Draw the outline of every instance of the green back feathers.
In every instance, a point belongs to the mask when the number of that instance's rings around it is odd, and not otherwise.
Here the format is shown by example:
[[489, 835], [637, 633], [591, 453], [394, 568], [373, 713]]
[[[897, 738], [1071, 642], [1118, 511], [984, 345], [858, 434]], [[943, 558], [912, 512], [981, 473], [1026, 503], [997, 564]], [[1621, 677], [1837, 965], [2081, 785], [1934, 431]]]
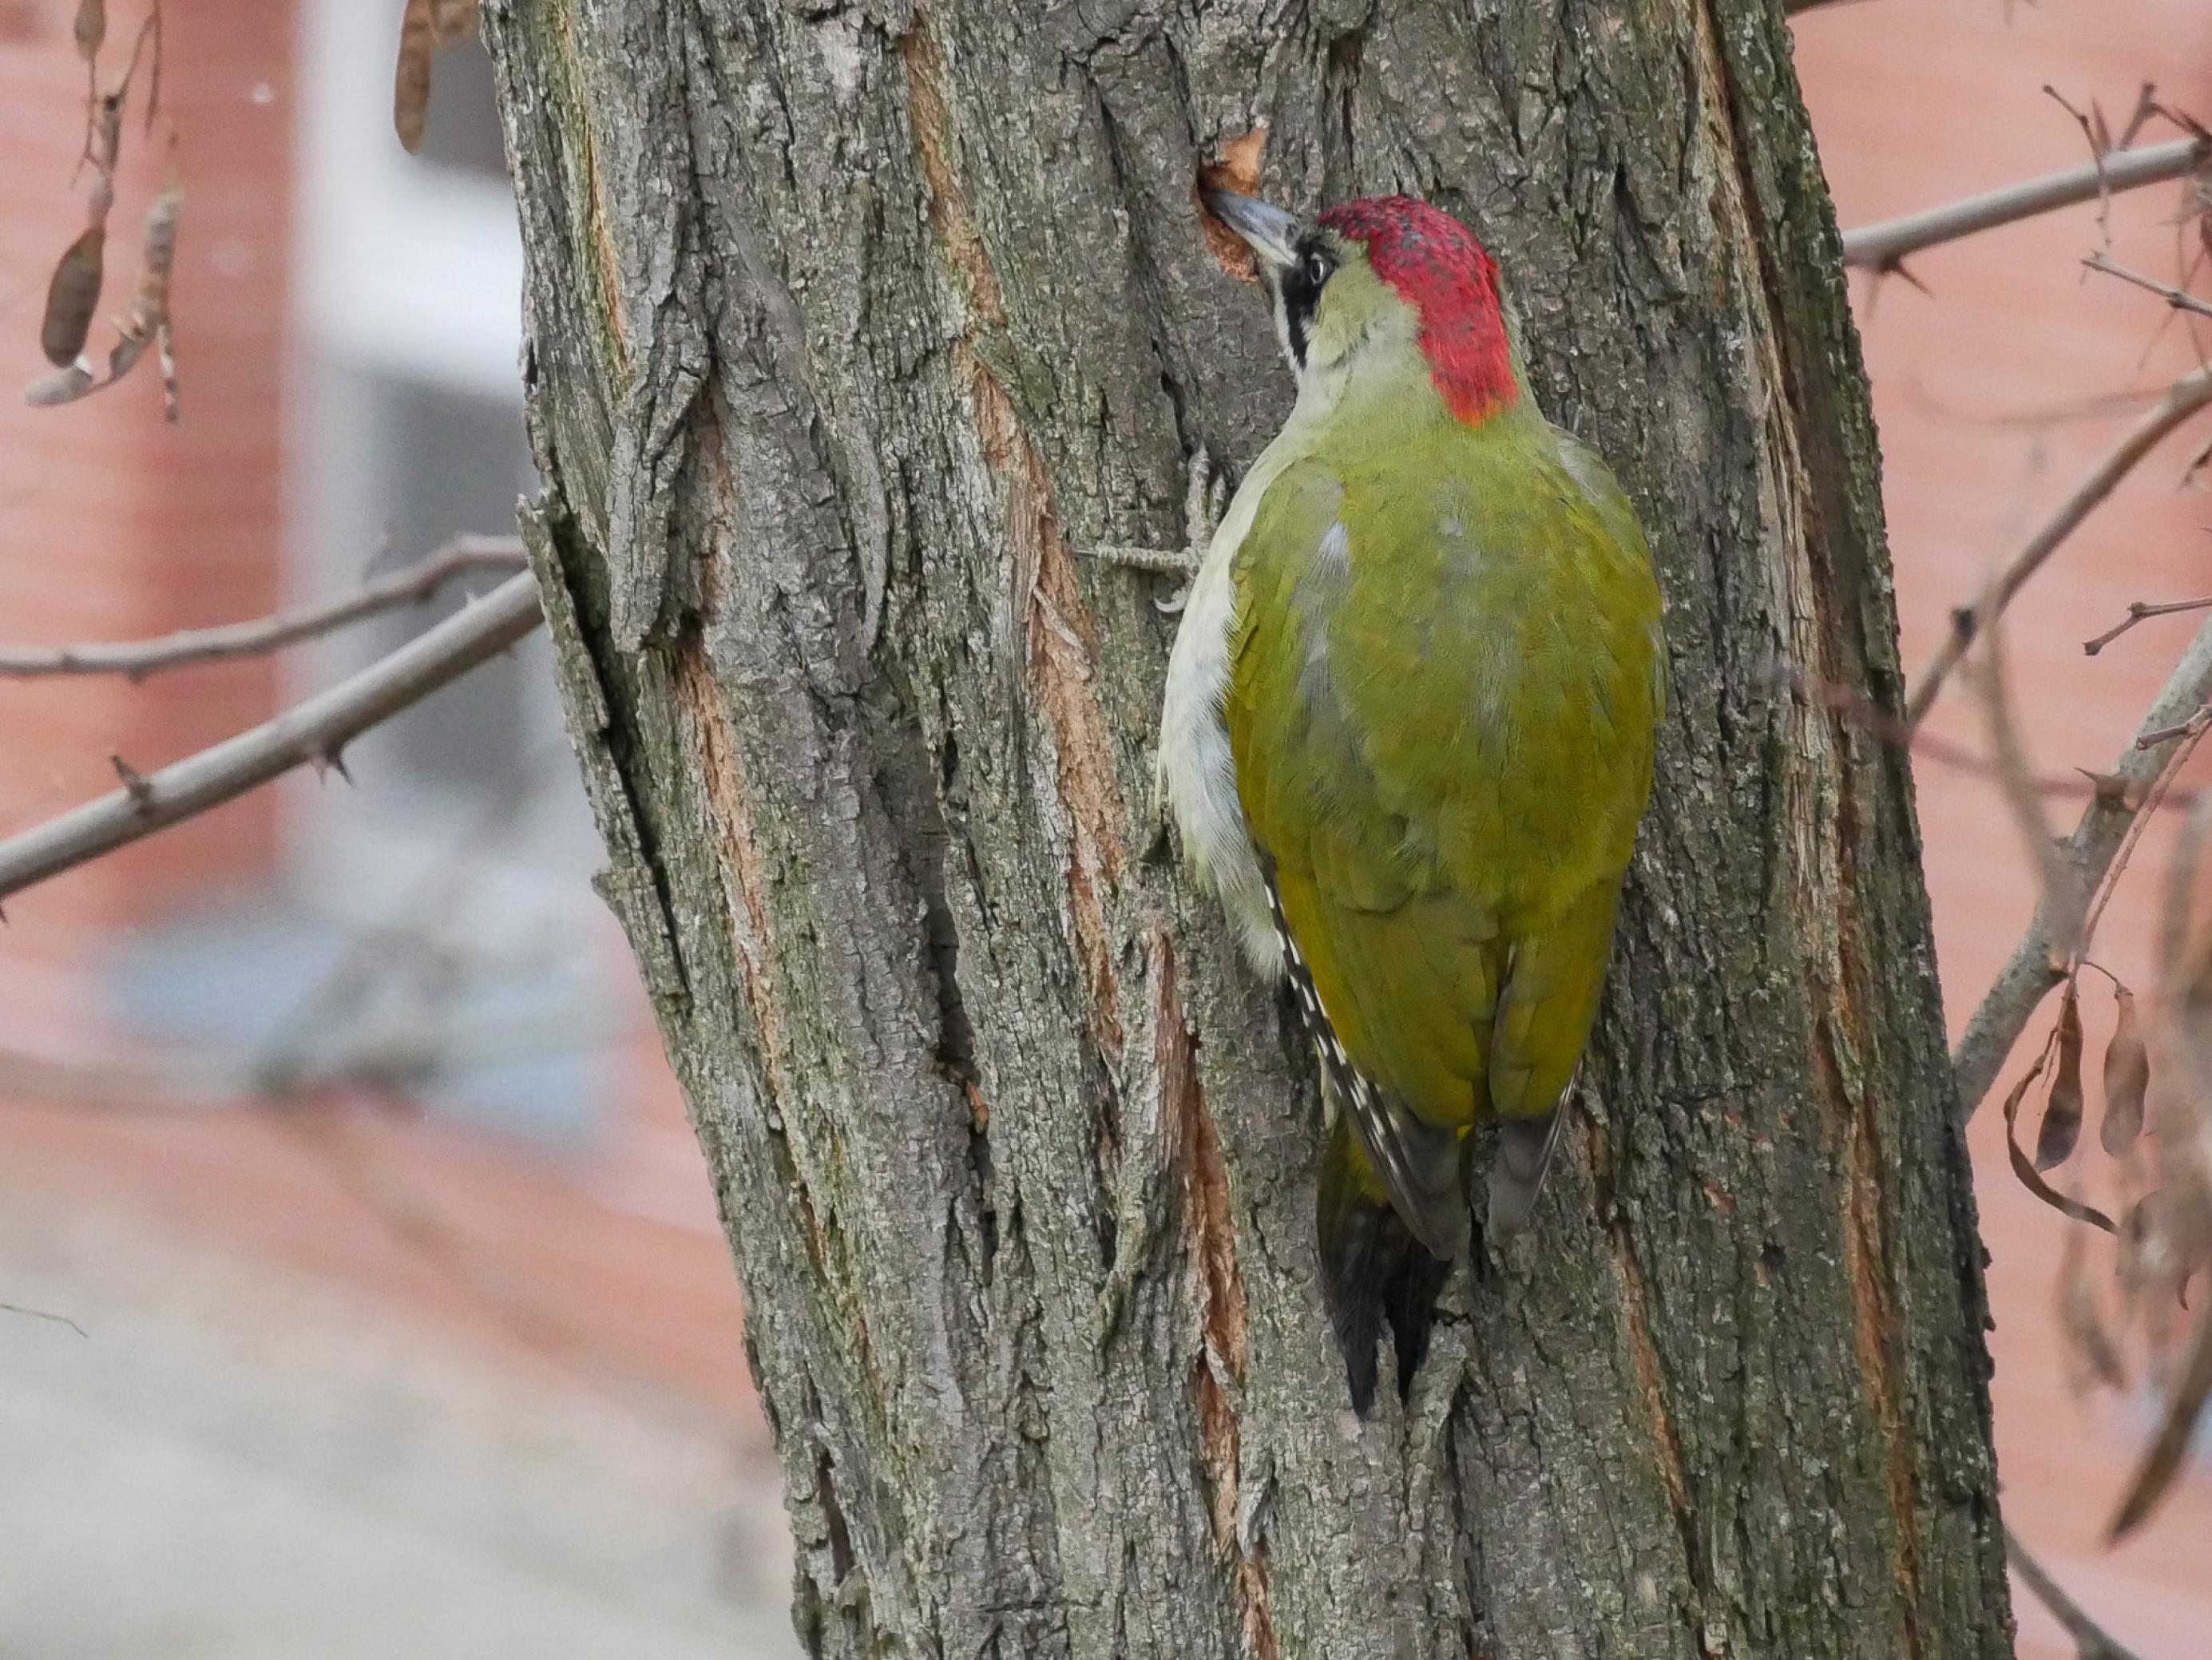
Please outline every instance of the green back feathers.
[[1407, 387], [1408, 395], [1352, 398], [1282, 437], [1299, 452], [1267, 487], [1238, 556], [1227, 718], [1239, 793], [1253, 838], [1272, 863], [1288, 930], [1349, 1061], [1419, 1125], [1461, 1133], [1489, 1111], [1533, 1116], [1550, 1110], [1581, 1055], [1603, 979], [1618, 891], [1649, 788], [1662, 689], [1656, 588], [1634, 514], [1601, 463], [1528, 404], [1470, 426]]

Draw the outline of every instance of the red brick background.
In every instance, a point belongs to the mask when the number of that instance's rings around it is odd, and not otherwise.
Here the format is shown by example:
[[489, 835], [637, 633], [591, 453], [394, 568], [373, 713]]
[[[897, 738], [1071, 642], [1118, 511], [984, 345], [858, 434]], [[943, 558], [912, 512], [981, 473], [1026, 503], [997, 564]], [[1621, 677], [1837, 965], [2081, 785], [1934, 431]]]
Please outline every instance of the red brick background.
[[[1896, 281], [1855, 290], [1883, 448], [1885, 491], [1908, 672], [1917, 675], [1961, 604], [2140, 412], [2143, 400], [2085, 419], [2079, 406], [2127, 388], [2154, 388], [2198, 361], [2198, 344], [2157, 300], [2080, 267], [2100, 242], [2097, 210], [2083, 207], [1927, 252], [1911, 265], [1932, 296]], [[2145, 81], [2176, 106], [2212, 118], [2212, 9], [2190, 0], [1929, 6], [1874, 0], [1816, 9], [1796, 21], [1797, 59], [1842, 222], [1866, 223], [2085, 161], [2082, 135], [2042, 87], [2124, 119]], [[2205, 1541], [2212, 1537], [2212, 1485], [2199, 1473], [2141, 1537], [2108, 1555], [2098, 1540], [2145, 1432], [2142, 1408], [2076, 1400], [2053, 1319], [2063, 1225], [2010, 1177], [1994, 1100], [1973, 1125], [1978, 1184], [1996, 1316], [1997, 1435], [2007, 1518], [2065, 1583], [2149, 1660], [2203, 1654], [2212, 1643]], [[2044, 770], [2111, 767], [2198, 620], [2186, 616], [2148, 623], [2091, 660], [2080, 643], [2123, 617], [2128, 602], [2212, 593], [2212, 505], [2201, 488], [2178, 489], [2183, 463], [2212, 433], [2202, 420], [2166, 444], [2070, 542], [2012, 608], [2007, 657], [2034, 759]], [[2037, 892], [2023, 843], [1989, 781], [1924, 761], [1915, 767], [1948, 1013], [1955, 1034], [2025, 927]], [[2160, 825], [2100, 931], [2094, 956], [2137, 987], [2148, 985], [2170, 826]], [[2110, 215], [2114, 257], [2137, 270], [2173, 278], [2179, 185], [2119, 199]], [[2074, 1650], [2023, 1595], [2023, 1656], [2067, 1660]], [[1986, 751], [1978, 711], [1956, 696], [1938, 705], [1935, 728]], [[2109, 999], [2094, 991], [2086, 1001], [2093, 1077], [2109, 1023]], [[2054, 822], [2070, 826], [2076, 807], [2054, 802]]]

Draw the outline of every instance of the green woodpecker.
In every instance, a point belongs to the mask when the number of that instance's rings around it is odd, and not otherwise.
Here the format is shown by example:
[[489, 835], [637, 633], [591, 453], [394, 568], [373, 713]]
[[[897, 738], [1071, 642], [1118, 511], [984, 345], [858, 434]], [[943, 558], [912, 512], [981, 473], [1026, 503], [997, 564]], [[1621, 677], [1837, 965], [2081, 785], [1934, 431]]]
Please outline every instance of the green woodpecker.
[[1169, 667], [1159, 755], [1160, 785], [1191, 863], [1220, 897], [1255, 964], [1290, 981], [1316, 1049], [1331, 1123], [1316, 1203], [1322, 1287], [1358, 1412], [1371, 1408], [1385, 1320], [1404, 1389], [1425, 1351], [1434, 1300], [1471, 1229], [1470, 1132], [1494, 1116], [1499, 1134], [1488, 1181], [1490, 1230], [1514, 1227], [1530, 1212], [1600, 998], [1620, 888], [1649, 792], [1664, 690], [1660, 596], [1635, 513], [1602, 460], [1536, 409], [1507, 320], [1494, 261], [1462, 223], [1426, 203], [1402, 197], [1347, 202], [1308, 223], [1249, 198], [1210, 190], [1208, 205], [1255, 252], [1298, 391], [1290, 418], [1243, 481], [1194, 579]]

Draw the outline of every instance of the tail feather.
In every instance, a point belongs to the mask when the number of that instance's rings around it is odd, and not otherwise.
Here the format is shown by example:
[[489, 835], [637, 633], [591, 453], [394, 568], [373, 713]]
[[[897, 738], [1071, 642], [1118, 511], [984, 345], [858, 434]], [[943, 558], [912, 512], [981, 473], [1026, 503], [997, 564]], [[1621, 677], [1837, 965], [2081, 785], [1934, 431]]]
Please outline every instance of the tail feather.
[[1343, 1115], [1338, 1116], [1323, 1156], [1317, 1194], [1317, 1234], [1324, 1298], [1346, 1367], [1352, 1406], [1363, 1419], [1371, 1412], [1378, 1378], [1380, 1342], [1386, 1323], [1392, 1335], [1401, 1399], [1427, 1350], [1435, 1304], [1453, 1265], [1423, 1247], [1391, 1206]]

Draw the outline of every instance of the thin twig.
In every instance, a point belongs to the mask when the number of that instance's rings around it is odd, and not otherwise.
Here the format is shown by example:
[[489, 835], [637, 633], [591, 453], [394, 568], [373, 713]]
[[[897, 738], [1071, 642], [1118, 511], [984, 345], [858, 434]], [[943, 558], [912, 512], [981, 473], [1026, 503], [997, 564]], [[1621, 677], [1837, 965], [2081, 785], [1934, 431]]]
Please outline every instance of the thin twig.
[[81, 1338], [88, 1338], [89, 1335], [81, 1324], [67, 1316], [7, 1302], [0, 1302], [0, 1312], [65, 1326]]
[[[1974, 776], [2002, 781], [1999, 760], [1926, 728], [1909, 728], [1903, 720], [1851, 690], [1827, 684], [1800, 669], [1783, 665], [1776, 669], [1777, 682], [1844, 717], [1852, 725], [1917, 757]], [[2070, 773], [2030, 772], [2029, 785], [2040, 796], [2061, 800], [2100, 800], [2129, 787], [2120, 778], [2077, 769]], [[2141, 734], [2139, 743], [2160, 742], [2165, 734]], [[2175, 806], [2193, 805], [2193, 796], [2187, 796]]]
[[[2177, 738], [2143, 743], [2142, 739], [2185, 723], [2212, 698], [2212, 618], [2199, 629], [2108, 775], [2112, 787], [2097, 791], [2063, 848], [2084, 889], [2094, 892], [2102, 887], [2129, 831], [2176, 753]], [[1952, 1056], [1962, 1116], [1971, 1116], [1985, 1097], [2041, 999], [2065, 976], [2051, 965], [2051, 933], [2040, 909], [1971, 1018]]]
[[246, 622], [185, 630], [141, 641], [39, 648], [0, 647], [0, 678], [121, 675], [135, 682], [174, 668], [264, 654], [392, 611], [425, 602], [457, 577], [489, 570], [512, 574], [526, 567], [526, 556], [519, 540], [510, 538], [459, 537], [410, 567], [363, 583], [349, 593]]
[[2056, 962], [2069, 958], [2078, 944], [2086, 904], [2083, 884], [2052, 836], [2041, 792], [2038, 791], [2013, 713], [2005, 673], [2002, 623], [1993, 616], [1983, 635], [1983, 657], [1977, 674], [1998, 779], [2013, 817], [2038, 867], [2041, 894], [2039, 914], [2046, 922], [2046, 951]]
[[253, 1103], [294, 1109], [348, 1092], [383, 1093], [564, 1055], [592, 1052], [635, 1040], [648, 1028], [609, 1010], [578, 1006], [510, 1023], [426, 1021], [419, 1026], [374, 1031], [366, 1040], [340, 1022], [325, 1034], [319, 1057], [278, 1070], [252, 1056], [175, 1050], [128, 1056], [58, 1056], [0, 1045], [0, 1100], [122, 1116], [202, 1114]]
[[2085, 268], [2116, 277], [2160, 297], [2174, 310], [2212, 318], [2212, 303], [2178, 288], [2120, 265], [2100, 251], [2083, 259]]
[[555, 775], [544, 750], [515, 757], [497, 784], [489, 806], [465, 827], [440, 856], [368, 927], [356, 929], [324, 974], [295, 999], [287, 1015], [274, 1025], [252, 1068], [267, 1088], [326, 1064], [330, 1031], [348, 1012], [369, 1004], [380, 979], [396, 973], [409, 959], [435, 960], [441, 932], [465, 912], [471, 891], [483, 884], [482, 863], [496, 849], [512, 843], [514, 824]]
[[512, 646], [538, 627], [543, 617], [533, 577], [526, 573], [510, 578], [489, 594], [359, 673], [259, 726], [145, 776], [142, 790], [120, 789], [0, 842], [0, 900], [88, 860], [234, 798], [304, 763], [333, 764], [352, 739]]
[[2189, 720], [2160, 729], [2141, 733], [2136, 740], [2139, 746], [2148, 748], [2176, 739], [2186, 738], [2201, 733], [2208, 717], [2208, 711], [2201, 711]]
[[2140, 1660], [2133, 1651], [2118, 1642], [2080, 1608], [2025, 1548], [2009, 1527], [2004, 1530], [2005, 1548], [2013, 1570], [2065, 1630], [2076, 1646], [2080, 1660]]
[[1907, 726], [1917, 726], [1947, 677], [1981, 629], [2009, 602], [2021, 587], [2157, 444], [2191, 416], [2212, 403], [2212, 367], [2205, 367], [2183, 376], [2095, 465], [2053, 515], [2047, 520], [1996, 574], [1972, 604], [1954, 613], [1954, 625], [1913, 686], [1905, 713]]
[[2097, 886], [2075, 952], [2075, 972], [2091, 947], [2102, 917], [2148, 823], [2161, 808], [2186, 807], [2193, 810], [2199, 804], [2196, 793], [2176, 787], [2179, 773], [2198, 745], [2212, 720], [2212, 710], [2201, 710], [2189, 721], [2154, 733], [2139, 733], [2136, 744], [2143, 751], [2172, 744], [2163, 767], [2142, 797], [2141, 807], [2124, 834], [2121, 843], [2100, 885]]
[[2106, 647], [2140, 623], [2148, 618], [2188, 611], [2212, 608], [2212, 594], [2204, 597], [2167, 602], [2130, 602], [2125, 618], [2101, 634], [2082, 643], [2085, 654], [2095, 656]]
[[1908, 216], [1845, 232], [1843, 238], [1844, 264], [1878, 271], [1894, 271], [1904, 258], [1925, 248], [2046, 212], [2188, 174], [2212, 156], [2212, 144], [2195, 137], [2161, 144], [2115, 151], [2090, 164], [2017, 184]]
[[0, 1097], [109, 1112], [128, 1113], [155, 1108], [166, 1112], [208, 1110], [234, 1104], [244, 1094], [237, 1068], [214, 1057], [179, 1053], [145, 1061], [117, 1056], [64, 1060], [0, 1046]]

